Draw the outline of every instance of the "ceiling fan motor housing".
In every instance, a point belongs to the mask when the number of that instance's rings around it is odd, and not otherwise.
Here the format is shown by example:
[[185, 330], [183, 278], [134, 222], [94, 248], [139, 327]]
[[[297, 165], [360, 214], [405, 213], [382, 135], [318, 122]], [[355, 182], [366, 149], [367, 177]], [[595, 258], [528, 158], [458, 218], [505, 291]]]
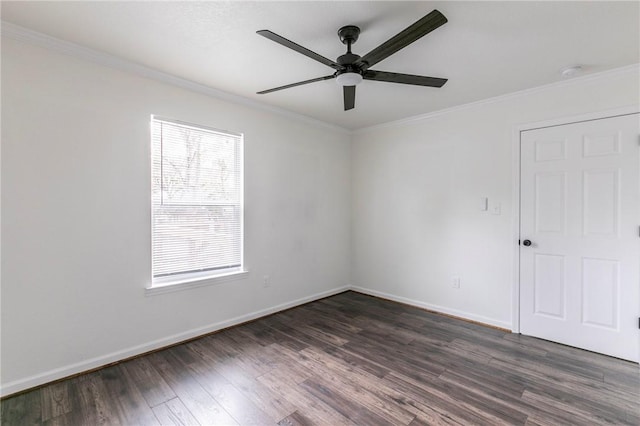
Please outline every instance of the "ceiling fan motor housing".
[[360, 59], [359, 55], [348, 52], [337, 58], [337, 63], [347, 68], [351, 66], [355, 69], [359, 68], [354, 64]]

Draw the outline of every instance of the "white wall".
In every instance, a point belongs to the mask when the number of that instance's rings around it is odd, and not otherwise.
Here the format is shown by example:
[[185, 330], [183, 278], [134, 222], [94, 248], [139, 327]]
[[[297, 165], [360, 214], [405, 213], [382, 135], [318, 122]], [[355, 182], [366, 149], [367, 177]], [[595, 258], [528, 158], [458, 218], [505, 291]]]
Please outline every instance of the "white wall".
[[[2, 393], [6, 394], [210, 330], [270, 309], [331, 292], [350, 283], [350, 136], [346, 133], [220, 100], [5, 38], [2, 42], [2, 341], [1, 366]], [[149, 120], [151, 113], [245, 134], [245, 255], [249, 278], [167, 294], [145, 296], [144, 288], [150, 281], [150, 161]], [[262, 276], [271, 275], [271, 288], [262, 288]]]
[[[585, 79], [505, 97], [400, 124], [361, 131], [354, 136], [352, 149], [353, 201], [352, 216], [353, 284], [365, 291], [511, 329], [511, 295], [513, 282], [515, 245], [513, 212], [516, 207], [513, 189], [513, 133], [515, 125], [639, 104], [639, 68], [634, 68], [593, 79]], [[501, 204], [501, 215], [479, 211], [480, 197], [488, 197], [491, 204]], [[451, 278], [454, 274], [461, 278], [461, 289], [452, 289]]]
[[[350, 283], [364, 291], [397, 299], [505, 327], [510, 327], [513, 249], [512, 130], [518, 124], [638, 104], [639, 77], [637, 69], [474, 105], [424, 119], [348, 134], [242, 105], [227, 102], [8, 39], [2, 39], [2, 148], [1, 381], [3, 394], [7, 394], [337, 290]], [[246, 259], [250, 274], [244, 279], [167, 294], [145, 296], [144, 287], [150, 282], [149, 118], [150, 113], [245, 134], [246, 194]], [[477, 210], [480, 196], [501, 204], [501, 216]], [[462, 277], [459, 291], [450, 286], [451, 275]], [[262, 276], [272, 276], [272, 287], [262, 288]]]

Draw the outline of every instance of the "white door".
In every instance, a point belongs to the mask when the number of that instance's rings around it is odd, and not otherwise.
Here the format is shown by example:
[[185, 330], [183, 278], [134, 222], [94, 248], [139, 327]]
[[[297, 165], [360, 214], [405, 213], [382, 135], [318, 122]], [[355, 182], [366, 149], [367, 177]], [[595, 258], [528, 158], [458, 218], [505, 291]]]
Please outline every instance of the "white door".
[[640, 123], [638, 113], [526, 131], [521, 134], [520, 321], [521, 333], [633, 361], [640, 359], [639, 319], [640, 315]]

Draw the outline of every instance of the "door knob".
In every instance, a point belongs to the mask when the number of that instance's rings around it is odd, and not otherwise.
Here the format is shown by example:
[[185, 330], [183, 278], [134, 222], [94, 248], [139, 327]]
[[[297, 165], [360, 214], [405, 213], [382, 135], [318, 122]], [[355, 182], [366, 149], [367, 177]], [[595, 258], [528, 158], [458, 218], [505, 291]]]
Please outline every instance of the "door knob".
[[532, 242], [530, 240], [526, 239], [523, 241], [523, 245], [529, 247], [527, 246], [531, 246]]

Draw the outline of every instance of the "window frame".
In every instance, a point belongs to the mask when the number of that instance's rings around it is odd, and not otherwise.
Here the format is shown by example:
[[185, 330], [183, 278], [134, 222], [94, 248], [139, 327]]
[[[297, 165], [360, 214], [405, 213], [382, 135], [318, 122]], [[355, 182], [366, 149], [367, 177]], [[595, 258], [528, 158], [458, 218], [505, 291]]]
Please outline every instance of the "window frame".
[[[150, 218], [151, 244], [150, 281], [145, 290], [146, 295], [158, 294], [230, 281], [246, 277], [248, 273], [245, 267], [244, 252], [244, 134], [219, 129], [208, 126], [177, 120], [155, 115], [151, 115], [149, 123], [150, 147], [150, 169], [151, 183], [150, 204], [151, 210]], [[197, 130], [214, 132], [238, 138], [237, 147], [237, 162], [240, 169], [238, 174], [239, 184], [238, 198], [239, 222], [240, 264], [237, 266], [208, 270], [184, 272], [154, 277], [153, 272], [153, 243], [155, 234], [154, 229], [154, 212], [155, 206], [153, 198], [154, 184], [154, 152], [157, 148], [154, 144], [154, 125], [158, 122], [188, 127]]]

